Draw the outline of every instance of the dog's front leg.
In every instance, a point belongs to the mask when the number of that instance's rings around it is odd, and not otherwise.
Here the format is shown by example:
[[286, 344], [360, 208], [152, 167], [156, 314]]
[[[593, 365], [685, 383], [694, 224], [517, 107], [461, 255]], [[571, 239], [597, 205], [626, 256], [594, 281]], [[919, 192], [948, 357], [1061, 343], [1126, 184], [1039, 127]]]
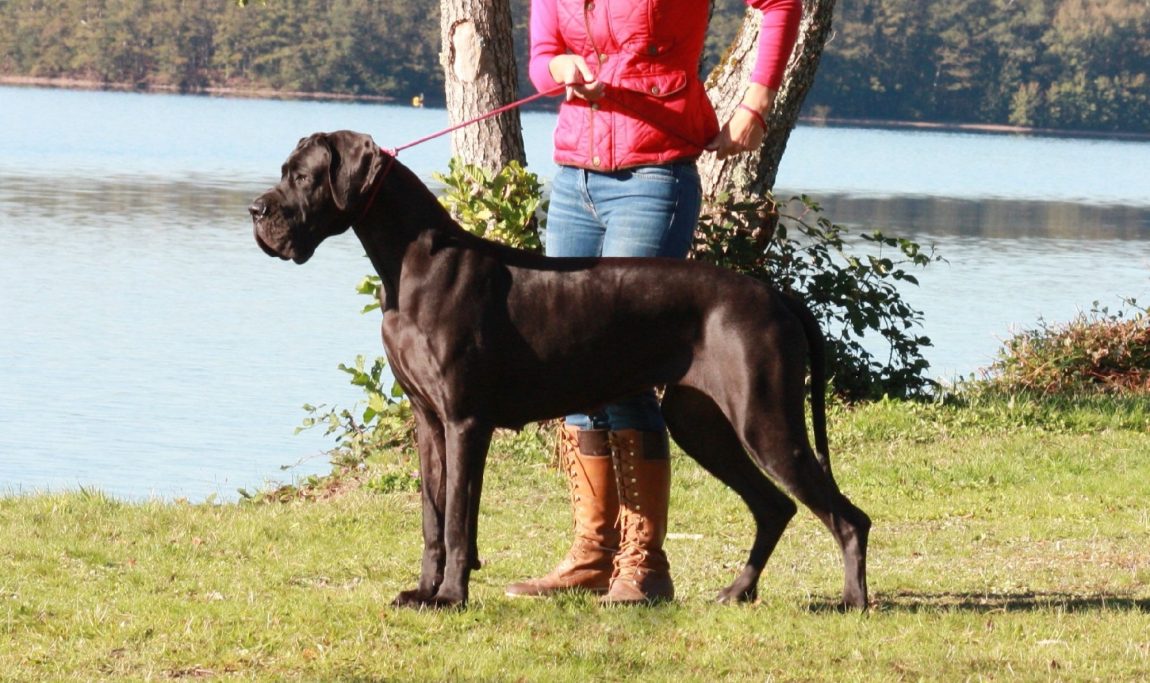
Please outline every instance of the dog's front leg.
[[469, 579], [477, 553], [476, 545], [479, 503], [485, 462], [493, 431], [491, 426], [474, 419], [446, 425], [446, 480], [447, 486], [445, 528], [444, 536], [446, 557], [442, 581], [434, 599], [437, 605], [446, 606], [463, 605], [467, 602]]
[[419, 583], [415, 589], [401, 592], [392, 603], [397, 606], [421, 607], [433, 604], [434, 598], [442, 581], [445, 560], [444, 529], [446, 491], [445, 487], [446, 455], [443, 424], [432, 411], [420, 407], [413, 401], [420, 466], [422, 509], [422, 526], [424, 545]]

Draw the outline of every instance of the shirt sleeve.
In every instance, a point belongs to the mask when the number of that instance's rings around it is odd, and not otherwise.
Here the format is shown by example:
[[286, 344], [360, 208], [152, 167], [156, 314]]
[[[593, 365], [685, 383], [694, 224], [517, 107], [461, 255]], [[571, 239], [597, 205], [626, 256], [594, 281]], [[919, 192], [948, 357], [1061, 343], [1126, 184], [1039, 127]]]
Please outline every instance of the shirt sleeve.
[[531, 82], [539, 92], [549, 91], [559, 85], [551, 75], [549, 67], [551, 61], [554, 57], [567, 52], [565, 44], [559, 32], [555, 0], [531, 0], [529, 23], [529, 37], [530, 43], [528, 73]]
[[763, 12], [756, 61], [749, 80], [775, 90], [780, 87], [787, 63], [797, 38], [802, 12], [802, 0], [745, 0], [748, 5]]

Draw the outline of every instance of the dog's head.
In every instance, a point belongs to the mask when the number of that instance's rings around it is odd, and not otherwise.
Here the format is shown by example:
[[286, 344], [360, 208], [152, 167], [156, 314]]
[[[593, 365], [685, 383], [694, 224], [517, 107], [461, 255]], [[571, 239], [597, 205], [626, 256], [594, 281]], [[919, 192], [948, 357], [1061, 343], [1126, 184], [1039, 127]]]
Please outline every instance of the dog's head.
[[371, 192], [372, 184], [380, 170], [383, 154], [368, 135], [347, 131], [316, 133], [301, 140], [283, 165], [279, 183], [254, 200], [249, 208], [253, 220], [255, 240], [267, 254], [300, 264], [307, 261], [321, 242], [328, 237], [344, 232], [362, 212]]

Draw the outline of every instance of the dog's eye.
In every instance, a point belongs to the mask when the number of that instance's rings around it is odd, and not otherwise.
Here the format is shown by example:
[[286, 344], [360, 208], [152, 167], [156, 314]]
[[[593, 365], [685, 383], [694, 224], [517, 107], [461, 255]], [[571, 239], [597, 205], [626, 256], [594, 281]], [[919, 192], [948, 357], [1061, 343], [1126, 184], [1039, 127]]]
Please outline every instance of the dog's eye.
[[296, 185], [305, 186], [310, 184], [311, 179], [309, 175], [300, 172], [296, 172], [292, 174], [292, 180]]

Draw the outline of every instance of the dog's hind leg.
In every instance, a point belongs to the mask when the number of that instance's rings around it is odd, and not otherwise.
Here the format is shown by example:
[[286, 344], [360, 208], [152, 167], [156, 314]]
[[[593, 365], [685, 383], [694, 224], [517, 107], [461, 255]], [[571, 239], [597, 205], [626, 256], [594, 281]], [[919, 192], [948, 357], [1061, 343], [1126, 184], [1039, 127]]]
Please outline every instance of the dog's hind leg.
[[712, 399], [699, 391], [688, 387], [667, 387], [662, 406], [662, 411], [672, 437], [683, 450], [709, 472], [737, 493], [749, 508], [756, 523], [755, 538], [746, 565], [734, 582], [718, 594], [719, 602], [748, 602], [756, 599], [759, 578], [769, 558], [789, 521], [797, 511], [796, 505], [772, 483], [752, 461], [726, 417]]
[[833, 534], [841, 549], [844, 565], [844, 583], [843, 606], [861, 609], [867, 608], [866, 550], [871, 523], [870, 518], [840, 492], [833, 480], [817, 462], [812, 451], [807, 450], [808, 455], [793, 458], [785, 475], [779, 475], [785, 486], [802, 502], [814, 512]]
[[821, 465], [809, 443], [802, 407], [802, 377], [792, 377], [788, 393], [799, 398], [783, 401], [782, 405], [769, 405], [765, 399], [758, 405], [752, 405], [741, 415], [753, 417], [736, 426], [758, 463], [778, 482], [816, 515], [832, 533], [842, 551], [845, 575], [843, 605], [864, 609], [867, 605], [866, 554], [870, 519], [841, 493], [828, 470]]

